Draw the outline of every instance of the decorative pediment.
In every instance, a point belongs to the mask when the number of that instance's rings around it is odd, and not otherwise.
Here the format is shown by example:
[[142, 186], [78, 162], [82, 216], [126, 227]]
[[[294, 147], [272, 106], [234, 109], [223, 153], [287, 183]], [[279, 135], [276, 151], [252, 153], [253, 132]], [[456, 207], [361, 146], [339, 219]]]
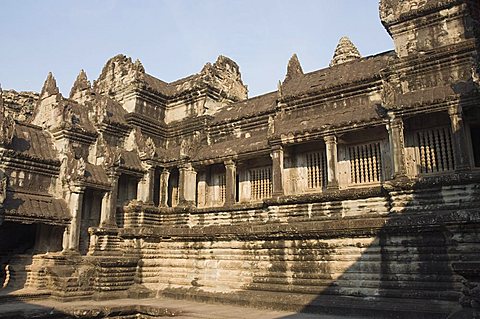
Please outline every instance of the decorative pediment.
[[220, 55], [214, 64], [207, 63], [200, 72], [201, 79], [207, 84], [217, 88], [224, 93], [230, 98], [234, 100], [242, 100], [247, 98], [248, 92], [247, 87], [243, 84], [239, 67], [233, 60], [227, 57]]
[[156, 145], [151, 137], [145, 137], [142, 133], [140, 128], [134, 128], [130, 133], [125, 142], [125, 150], [130, 151], [137, 151], [141, 159], [150, 159], [154, 157], [156, 152]]
[[0, 88], [0, 146], [5, 146], [11, 143], [14, 134], [15, 126], [15, 121], [14, 121], [12, 116], [8, 115], [4, 106], [3, 99], [3, 93], [1, 87]]
[[99, 93], [115, 95], [117, 92], [134, 83], [143, 82], [145, 78], [145, 70], [142, 64], [139, 60], [132, 62], [132, 59], [122, 54], [120, 54], [107, 61], [98, 79], [94, 83], [94, 90]]

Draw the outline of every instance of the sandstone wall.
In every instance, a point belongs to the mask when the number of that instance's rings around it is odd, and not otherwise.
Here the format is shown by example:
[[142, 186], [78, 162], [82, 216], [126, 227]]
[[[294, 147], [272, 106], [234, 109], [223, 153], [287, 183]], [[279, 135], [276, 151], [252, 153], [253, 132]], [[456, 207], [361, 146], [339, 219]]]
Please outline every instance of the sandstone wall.
[[453, 271], [452, 264], [459, 261], [478, 261], [474, 246], [478, 243], [480, 188], [477, 183], [453, 183], [448, 186], [426, 184], [408, 188], [361, 190], [351, 191], [345, 199], [338, 193], [336, 198], [317, 199], [306, 196], [284, 203], [272, 202], [261, 205], [232, 209], [219, 208], [208, 210], [169, 209], [162, 210], [133, 207], [126, 213], [132, 222], [119, 232], [139, 255], [136, 282], [155, 293], [173, 296], [280, 307], [299, 310], [311, 308], [344, 313], [346, 303], [350, 310], [372, 315], [387, 310], [420, 318], [445, 316], [458, 306], [458, 301], [462, 294], [462, 278]]

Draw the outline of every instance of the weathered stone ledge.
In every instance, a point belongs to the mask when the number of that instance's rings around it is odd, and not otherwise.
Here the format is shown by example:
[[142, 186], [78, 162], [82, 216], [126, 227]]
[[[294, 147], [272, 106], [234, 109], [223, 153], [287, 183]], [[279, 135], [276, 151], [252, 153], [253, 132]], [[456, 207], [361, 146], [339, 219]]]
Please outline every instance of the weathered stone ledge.
[[143, 227], [119, 229], [119, 237], [144, 237], [177, 240], [217, 240], [224, 239], [228, 240], [239, 239], [267, 239], [283, 238], [287, 239], [302, 238], [326, 238], [352, 236], [376, 235], [382, 231], [392, 233], [411, 233], [429, 231], [435, 231], [449, 224], [459, 224], [480, 223], [480, 212], [476, 211], [463, 210], [459, 211], [425, 214], [390, 214], [386, 216], [369, 217], [361, 216], [346, 218], [334, 218], [330, 220], [309, 222], [256, 224], [232, 225], [216, 225], [194, 228], [164, 226], [156, 227]]

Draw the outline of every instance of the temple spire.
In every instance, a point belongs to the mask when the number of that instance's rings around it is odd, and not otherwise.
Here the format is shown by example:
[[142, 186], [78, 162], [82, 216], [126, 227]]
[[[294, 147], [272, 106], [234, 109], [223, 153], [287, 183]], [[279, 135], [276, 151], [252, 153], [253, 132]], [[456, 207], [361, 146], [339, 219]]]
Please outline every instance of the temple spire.
[[333, 66], [352, 61], [361, 58], [361, 54], [355, 46], [350, 40], [349, 38], [344, 36], [340, 40], [337, 46], [332, 60], [329, 66]]
[[70, 98], [73, 98], [76, 93], [91, 89], [91, 84], [88, 80], [87, 76], [84, 70], [82, 69], [76, 79], [74, 83], [70, 92]]
[[49, 71], [47, 78], [44, 83], [40, 96], [40, 98], [42, 98], [53, 95], [58, 94], [59, 94], [59, 90], [57, 86], [56, 81], [52, 73], [50, 72]]
[[287, 69], [287, 73], [285, 78], [285, 82], [289, 80], [297, 77], [304, 74], [299, 60], [296, 54], [293, 54], [288, 63]]

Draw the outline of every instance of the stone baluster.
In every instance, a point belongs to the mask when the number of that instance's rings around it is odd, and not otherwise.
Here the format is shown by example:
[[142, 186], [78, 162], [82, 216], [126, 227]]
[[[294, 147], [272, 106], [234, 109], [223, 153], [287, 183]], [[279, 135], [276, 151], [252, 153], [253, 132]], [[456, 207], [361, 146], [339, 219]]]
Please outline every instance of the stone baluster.
[[170, 174], [170, 170], [168, 168], [164, 168], [161, 173], [160, 178], [160, 207], [167, 207], [168, 205], [168, 187], [169, 187], [168, 183]]
[[337, 157], [337, 139], [335, 135], [330, 135], [323, 138], [326, 146], [327, 170], [327, 189], [338, 189], [339, 185], [338, 180]]
[[179, 205], [185, 206], [194, 205], [196, 197], [196, 171], [189, 162], [179, 168]]
[[235, 203], [236, 199], [236, 165], [234, 161], [233, 160], [229, 160], [224, 162], [225, 167], [226, 171], [225, 202], [225, 205], [232, 205]]
[[402, 177], [406, 177], [407, 173], [406, 171], [405, 156], [404, 128], [404, 127], [402, 118], [396, 117], [393, 113], [389, 115], [389, 122], [387, 128], [389, 135], [389, 142], [391, 155], [392, 165], [392, 175], [393, 179], [401, 178]]
[[117, 197], [118, 191], [118, 181], [119, 177], [117, 174], [113, 174], [110, 178], [112, 187], [111, 190], [105, 193], [102, 199], [102, 205], [101, 214], [100, 227], [113, 228], [117, 227], [116, 220]]
[[139, 200], [141, 200], [145, 203], [151, 205], [153, 205], [154, 188], [155, 178], [155, 167], [150, 167], [145, 175], [142, 179], [138, 184], [138, 196]]
[[76, 188], [70, 193], [69, 206], [72, 213], [72, 218], [70, 222], [69, 230], [68, 235], [68, 244], [67, 246], [68, 250], [78, 251], [79, 245], [80, 234], [81, 218], [83, 206], [84, 188]]
[[453, 137], [453, 144], [455, 167], [455, 171], [465, 171], [470, 169], [471, 167], [468, 141], [466, 131], [465, 125], [463, 117], [463, 111], [461, 106], [459, 104], [449, 107], [448, 112], [451, 122], [451, 126]]
[[282, 146], [278, 146], [271, 150], [272, 166], [272, 196], [280, 196], [284, 195], [283, 179], [284, 173], [284, 151]]

